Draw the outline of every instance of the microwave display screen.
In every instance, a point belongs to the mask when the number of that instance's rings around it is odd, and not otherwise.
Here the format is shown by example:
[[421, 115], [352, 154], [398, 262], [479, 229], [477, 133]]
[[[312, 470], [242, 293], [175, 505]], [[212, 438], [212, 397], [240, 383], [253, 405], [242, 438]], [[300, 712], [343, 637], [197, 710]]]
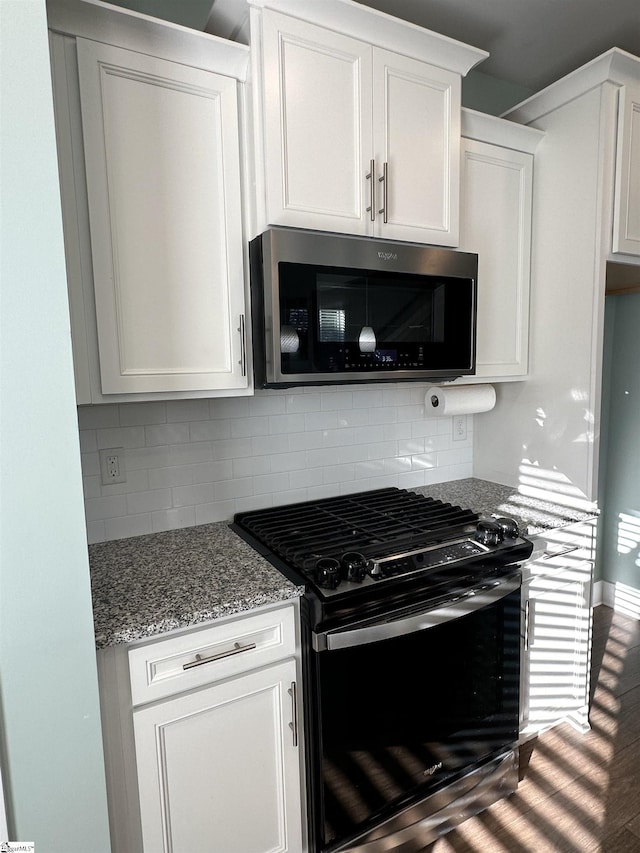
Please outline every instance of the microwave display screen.
[[392, 271], [366, 270], [282, 262], [278, 266], [281, 373], [285, 374], [342, 373], [361, 373], [390, 370], [436, 370], [450, 368], [454, 362], [457, 367], [468, 368], [473, 362], [473, 341], [469, 335], [474, 307], [474, 280], [470, 278], [417, 274]]

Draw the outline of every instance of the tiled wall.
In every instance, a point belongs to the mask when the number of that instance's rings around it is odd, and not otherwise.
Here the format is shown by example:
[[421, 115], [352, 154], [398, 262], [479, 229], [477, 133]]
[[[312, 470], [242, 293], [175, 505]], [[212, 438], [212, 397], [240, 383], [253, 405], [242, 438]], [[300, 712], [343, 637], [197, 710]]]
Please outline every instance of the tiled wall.
[[[453, 441], [451, 417], [425, 418], [424, 397], [427, 384], [358, 387], [355, 391], [332, 388], [256, 392], [255, 397], [142, 403], [79, 407], [79, 421], [89, 543], [230, 519], [236, 511], [388, 486], [411, 487], [472, 476], [472, 416], [467, 416], [467, 439]], [[126, 484], [101, 486], [98, 449], [125, 447]]]

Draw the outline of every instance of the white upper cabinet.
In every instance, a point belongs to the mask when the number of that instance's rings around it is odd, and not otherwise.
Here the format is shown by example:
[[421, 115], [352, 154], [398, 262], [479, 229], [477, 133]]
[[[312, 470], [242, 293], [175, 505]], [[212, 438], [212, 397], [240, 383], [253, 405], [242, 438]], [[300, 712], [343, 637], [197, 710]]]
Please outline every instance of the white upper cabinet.
[[[251, 26], [255, 83], [254, 108], [258, 138], [256, 150], [257, 203], [255, 231], [275, 224], [443, 245], [457, 245], [459, 233], [460, 76], [487, 54], [350, 3], [302, 4], [295, 7], [297, 18], [261, 6], [275, 6], [289, 11], [290, 3], [253, 1]], [[415, 58], [415, 54], [431, 60], [429, 44], [416, 48], [422, 39], [437, 41], [433, 63]], [[390, 37], [383, 27], [391, 21]], [[300, 20], [307, 14], [315, 21]]]
[[543, 134], [538, 131], [468, 110], [462, 110], [461, 249], [478, 254], [478, 310], [476, 374], [473, 380], [521, 378], [527, 374], [528, 360], [532, 193], [534, 151]]
[[207, 390], [243, 387], [248, 383], [242, 368], [242, 342], [238, 331], [244, 311], [243, 270], [236, 81], [223, 76], [92, 41], [78, 40], [78, 60], [102, 385], [102, 392]]
[[637, 85], [625, 85], [620, 89], [619, 102], [615, 197], [612, 249], [614, 253], [626, 253], [640, 257], [640, 80]]
[[[238, 78], [195, 65], [200, 54], [187, 37], [148, 19], [142, 31], [137, 17], [129, 31], [126, 13], [75, 3], [76, 16], [57, 18], [55, 3], [49, 23], [78, 31], [72, 35], [52, 34], [52, 57], [65, 237], [79, 403], [249, 393], [245, 312], [245, 240], [243, 222]], [[121, 29], [111, 29], [90, 15], [111, 15]], [[193, 40], [207, 39], [214, 59], [218, 40], [194, 32]], [[126, 43], [126, 47], [103, 42], [104, 34]], [[248, 60], [246, 47], [234, 46]]]

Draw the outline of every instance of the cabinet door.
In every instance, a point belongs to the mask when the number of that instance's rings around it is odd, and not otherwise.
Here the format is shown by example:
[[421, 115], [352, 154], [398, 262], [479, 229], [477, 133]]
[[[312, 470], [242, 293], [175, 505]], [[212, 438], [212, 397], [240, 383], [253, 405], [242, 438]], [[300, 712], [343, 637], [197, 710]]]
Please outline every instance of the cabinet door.
[[375, 234], [386, 238], [444, 245], [457, 245], [459, 233], [460, 129], [460, 75], [385, 50], [373, 48], [373, 104], [374, 156], [379, 170], [377, 193]]
[[591, 590], [592, 563], [585, 562], [572, 566], [565, 571], [534, 576], [526, 588], [524, 627], [523, 690], [523, 710], [522, 731], [525, 736], [534, 734], [566, 719], [582, 730], [588, 728], [588, 697], [589, 685]]
[[481, 377], [509, 377], [527, 374], [528, 363], [528, 342], [532, 184], [533, 155], [474, 140], [462, 139], [462, 178], [461, 249], [478, 254], [478, 307], [476, 376]]
[[288, 691], [295, 680], [295, 662], [290, 660], [133, 712], [143, 835], [145, 853], [275, 853], [282, 850], [297, 853], [303, 849], [299, 765], [298, 753], [290, 726], [294, 705]]
[[358, 41], [293, 18], [263, 10], [263, 62], [265, 153], [264, 176], [266, 195], [267, 218], [270, 223], [358, 234], [365, 233], [370, 225], [367, 211], [369, 156], [371, 132], [371, 47]]
[[620, 91], [617, 151], [613, 241], [613, 252], [640, 255], [640, 87], [633, 87], [626, 85]]
[[77, 45], [102, 393], [195, 391], [247, 388], [242, 332], [244, 324], [244, 291], [237, 92], [234, 79], [80, 38]]

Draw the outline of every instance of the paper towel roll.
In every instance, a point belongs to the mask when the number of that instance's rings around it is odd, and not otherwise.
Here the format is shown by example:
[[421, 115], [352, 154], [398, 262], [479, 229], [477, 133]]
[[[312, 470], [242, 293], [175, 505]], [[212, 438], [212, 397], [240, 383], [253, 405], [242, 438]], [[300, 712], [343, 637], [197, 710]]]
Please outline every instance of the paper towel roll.
[[489, 411], [494, 408], [496, 399], [495, 388], [487, 383], [478, 385], [452, 386], [433, 386], [428, 389], [425, 396], [425, 412], [426, 416], [441, 415], [445, 416], [473, 414]]

